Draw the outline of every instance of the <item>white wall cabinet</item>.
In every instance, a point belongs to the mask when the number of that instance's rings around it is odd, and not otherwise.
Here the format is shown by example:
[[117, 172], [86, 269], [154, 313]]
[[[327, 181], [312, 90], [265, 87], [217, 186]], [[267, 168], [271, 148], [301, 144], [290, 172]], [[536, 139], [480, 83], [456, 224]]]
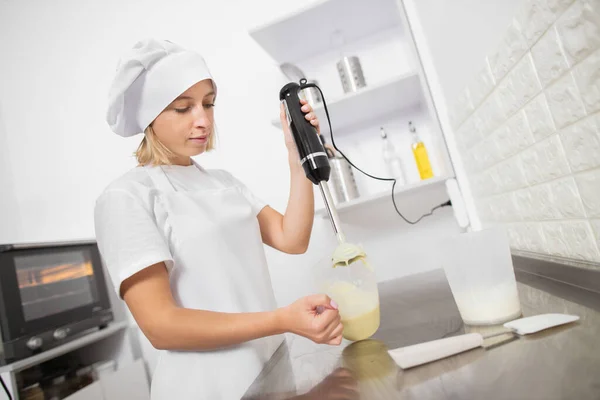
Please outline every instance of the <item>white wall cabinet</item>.
[[[409, 24], [403, 9], [396, 0], [361, 1], [320, 0], [273, 21], [264, 23], [250, 30], [250, 35], [277, 64], [290, 62], [301, 69], [309, 80], [316, 79], [323, 90], [331, 118], [334, 138], [337, 145], [357, 166], [373, 175], [385, 178], [389, 177], [382, 158], [380, 127], [384, 127], [389, 139], [400, 152], [407, 186], [396, 185], [395, 194], [399, 198], [410, 192], [412, 198], [421, 196], [421, 205], [415, 213], [427, 213], [434, 205], [429, 201], [431, 184], [437, 184], [455, 176], [452, 163], [438, 119]], [[374, 180], [354, 170], [360, 197], [347, 208], [357, 212], [367, 210], [372, 200], [391, 196], [391, 183]], [[343, 56], [355, 56], [359, 58], [367, 86], [351, 93], [344, 93], [336, 64]], [[409, 120], [413, 122], [421, 139], [426, 145], [436, 180], [420, 180], [412, 150], [412, 138], [408, 125]], [[322, 104], [315, 106], [325, 138], [331, 142], [330, 134]], [[320, 195], [316, 193], [317, 212], [322, 214], [323, 206]], [[279, 117], [273, 116], [272, 125], [280, 126]], [[313, 26], [307, 30], [302, 27]]]

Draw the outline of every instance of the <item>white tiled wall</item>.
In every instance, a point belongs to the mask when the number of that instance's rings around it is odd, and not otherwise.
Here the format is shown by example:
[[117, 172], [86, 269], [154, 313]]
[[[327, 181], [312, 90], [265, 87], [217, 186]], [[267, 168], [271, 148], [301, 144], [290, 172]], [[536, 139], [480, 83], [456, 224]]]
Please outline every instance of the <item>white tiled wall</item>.
[[512, 248], [581, 260], [600, 262], [600, 0], [524, 0], [523, 5], [508, 28], [502, 40], [482, 61], [483, 67], [462, 92], [454, 106], [455, 131], [472, 186], [478, 213], [484, 226], [503, 224], [508, 228]]

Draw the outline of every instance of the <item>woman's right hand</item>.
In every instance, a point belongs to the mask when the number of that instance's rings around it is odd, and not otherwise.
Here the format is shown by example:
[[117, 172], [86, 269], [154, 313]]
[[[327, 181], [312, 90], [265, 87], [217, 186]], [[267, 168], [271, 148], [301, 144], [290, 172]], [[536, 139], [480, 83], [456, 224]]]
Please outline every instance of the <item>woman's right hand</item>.
[[277, 310], [280, 322], [284, 331], [303, 336], [319, 344], [339, 345], [342, 339], [343, 327], [337, 305], [327, 295], [321, 294], [304, 297], [289, 305]]

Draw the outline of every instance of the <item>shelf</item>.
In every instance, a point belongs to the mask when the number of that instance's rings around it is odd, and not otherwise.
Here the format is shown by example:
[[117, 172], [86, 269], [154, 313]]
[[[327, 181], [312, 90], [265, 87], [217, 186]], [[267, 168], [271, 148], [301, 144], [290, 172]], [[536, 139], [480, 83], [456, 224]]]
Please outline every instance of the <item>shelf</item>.
[[44, 352], [28, 358], [6, 365], [0, 367], [0, 373], [13, 372], [17, 372], [39, 364], [85, 346], [99, 341], [127, 328], [129, 322], [123, 321], [114, 323], [103, 329], [86, 334], [78, 338]]
[[[446, 191], [445, 181], [451, 177], [445, 176], [443, 177], [436, 177], [403, 186], [395, 189], [394, 195], [397, 201], [404, 196], [418, 194], [425, 196], [434, 191]], [[336, 209], [339, 214], [355, 211], [387, 200], [391, 203], [391, 189], [387, 191], [372, 195], [358, 198], [347, 202], [336, 205]], [[315, 214], [325, 218], [329, 217], [326, 208], [320, 208], [315, 211]]]
[[346, 43], [392, 27], [401, 25], [400, 14], [395, 0], [319, 0], [291, 14], [250, 30], [251, 37], [266, 50], [268, 54], [280, 64], [284, 62], [296, 62], [318, 54], [334, 50], [339, 51], [332, 42], [331, 33], [339, 29], [343, 34]]
[[[411, 73], [394, 78], [376, 85], [366, 87], [356, 92], [347, 94], [337, 99], [328, 100], [324, 92], [329, 112], [332, 126], [335, 135], [339, 135], [347, 128], [355, 126], [363, 122], [394, 113], [406, 108], [420, 104], [422, 97], [419, 76], [415, 73]], [[328, 132], [327, 120], [323, 105], [321, 104], [314, 109], [320, 122], [322, 132]], [[274, 126], [281, 127], [280, 118], [271, 121]]]

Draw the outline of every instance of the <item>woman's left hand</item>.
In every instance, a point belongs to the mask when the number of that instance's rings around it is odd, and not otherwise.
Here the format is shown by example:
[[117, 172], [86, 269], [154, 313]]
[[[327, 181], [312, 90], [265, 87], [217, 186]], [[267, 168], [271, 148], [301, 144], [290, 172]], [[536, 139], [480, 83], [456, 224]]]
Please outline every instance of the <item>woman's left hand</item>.
[[[290, 131], [285, 112], [284, 104], [281, 104], [280, 109], [280, 118], [284, 133], [285, 143], [288, 148], [294, 148], [295, 144], [293, 137]], [[320, 128], [318, 119], [314, 111], [309, 103], [305, 99], [300, 99], [300, 103], [302, 104], [301, 110], [305, 113], [305, 117], [316, 129], [318, 134], [320, 132]]]

